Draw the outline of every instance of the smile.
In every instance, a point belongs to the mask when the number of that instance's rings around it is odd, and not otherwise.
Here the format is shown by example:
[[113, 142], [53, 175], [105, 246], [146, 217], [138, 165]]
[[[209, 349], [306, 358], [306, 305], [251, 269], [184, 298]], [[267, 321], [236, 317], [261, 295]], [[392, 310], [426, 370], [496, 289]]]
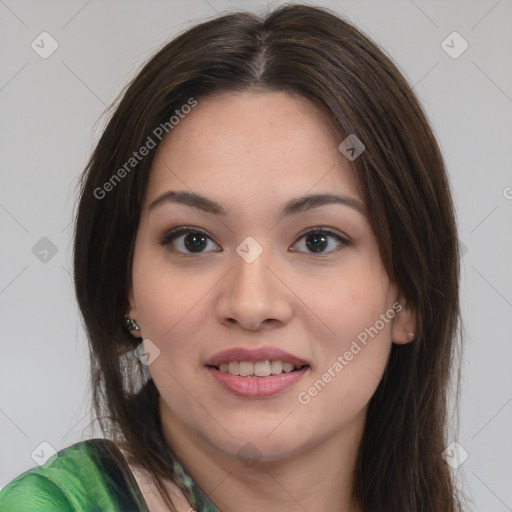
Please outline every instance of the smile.
[[248, 398], [259, 398], [270, 397], [282, 392], [294, 385], [310, 370], [310, 365], [306, 360], [284, 351], [280, 348], [267, 346], [258, 348], [235, 347], [218, 353], [206, 361], [205, 365], [210, 374], [224, 389], [237, 396]]
[[254, 362], [246, 361], [234, 361], [222, 364], [216, 367], [219, 371], [237, 376], [248, 377], [267, 377], [271, 375], [279, 375], [283, 373], [289, 373], [300, 369], [308, 365], [295, 365], [289, 362], [284, 362], [280, 360], [267, 360], [263, 361]]

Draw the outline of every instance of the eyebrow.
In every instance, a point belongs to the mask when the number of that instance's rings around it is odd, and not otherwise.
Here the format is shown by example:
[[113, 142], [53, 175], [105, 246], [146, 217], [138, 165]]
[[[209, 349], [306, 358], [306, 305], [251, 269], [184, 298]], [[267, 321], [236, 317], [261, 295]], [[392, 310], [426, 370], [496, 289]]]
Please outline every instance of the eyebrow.
[[[283, 207], [279, 215], [279, 219], [291, 215], [311, 210], [329, 204], [340, 204], [352, 208], [365, 216], [365, 207], [359, 200], [340, 194], [313, 194], [290, 200]], [[198, 209], [205, 212], [225, 217], [228, 215], [228, 210], [219, 203], [215, 201], [195, 193], [186, 191], [168, 191], [157, 197], [149, 206], [150, 211], [161, 205], [169, 203], [175, 203], [184, 205]]]

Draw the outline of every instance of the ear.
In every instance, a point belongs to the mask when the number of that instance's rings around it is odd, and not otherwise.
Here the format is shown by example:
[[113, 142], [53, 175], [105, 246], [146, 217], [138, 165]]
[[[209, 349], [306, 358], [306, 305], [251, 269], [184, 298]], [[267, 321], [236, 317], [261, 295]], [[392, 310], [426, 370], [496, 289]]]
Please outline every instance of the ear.
[[[128, 309], [125, 314], [125, 316], [133, 320], [138, 323], [137, 318], [138, 313], [134, 299], [133, 288], [130, 286], [128, 293]], [[135, 331], [137, 330], [131, 330], [130, 333], [133, 337], [142, 338], [142, 326], [141, 330]]]
[[395, 311], [397, 312], [393, 323], [392, 334], [392, 341], [397, 344], [404, 344], [409, 343], [414, 340], [417, 335], [417, 328], [416, 311], [410, 302], [409, 302], [400, 294], [397, 301], [394, 306]]

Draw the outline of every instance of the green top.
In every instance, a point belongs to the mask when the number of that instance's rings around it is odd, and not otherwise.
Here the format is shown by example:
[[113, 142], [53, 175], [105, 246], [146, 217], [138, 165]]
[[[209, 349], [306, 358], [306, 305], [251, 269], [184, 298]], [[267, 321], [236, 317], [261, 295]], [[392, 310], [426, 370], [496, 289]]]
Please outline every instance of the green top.
[[[23, 473], [6, 485], [0, 492], [0, 512], [150, 512], [138, 485], [123, 455], [113, 441], [97, 438], [79, 442], [60, 451], [42, 466], [38, 466]], [[186, 473], [180, 463], [174, 458], [175, 481], [181, 486], [186, 497], [197, 512], [219, 512], [216, 507]]]

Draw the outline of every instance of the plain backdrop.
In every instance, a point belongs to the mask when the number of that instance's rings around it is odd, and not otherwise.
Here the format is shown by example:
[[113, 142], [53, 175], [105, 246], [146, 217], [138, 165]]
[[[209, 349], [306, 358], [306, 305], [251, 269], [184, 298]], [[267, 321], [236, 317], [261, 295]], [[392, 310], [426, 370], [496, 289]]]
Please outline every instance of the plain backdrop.
[[[100, 435], [89, 423], [88, 350], [72, 287], [71, 238], [77, 179], [105, 123], [101, 115], [139, 68], [163, 43], [193, 24], [231, 10], [265, 11], [269, 4], [263, 1], [192, 0], [172, 1], [40, 1], [0, 0], [0, 140], [0, 227], [1, 231], [0, 276], [1, 351], [0, 369], [0, 487], [35, 464], [30, 454], [45, 440], [58, 450], [82, 439]], [[460, 430], [457, 441], [469, 456], [456, 472], [475, 503], [467, 510], [499, 512], [512, 511], [512, 340], [512, 170], [512, 4], [511, 0], [449, 1], [393, 0], [309, 2], [334, 9], [364, 31], [392, 57], [416, 91], [428, 115], [443, 152], [451, 180], [463, 247], [462, 304], [465, 333]], [[57, 44], [57, 49], [49, 56], [43, 54]]]

